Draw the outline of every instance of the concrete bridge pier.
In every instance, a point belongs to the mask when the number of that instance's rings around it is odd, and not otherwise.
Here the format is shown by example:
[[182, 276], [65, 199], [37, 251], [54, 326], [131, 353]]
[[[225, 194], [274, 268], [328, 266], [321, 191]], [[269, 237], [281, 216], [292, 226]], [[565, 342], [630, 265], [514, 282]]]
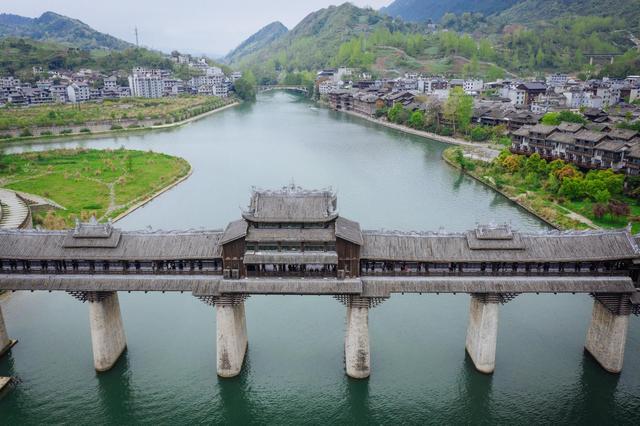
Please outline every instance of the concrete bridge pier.
[[87, 292], [85, 297], [89, 304], [90, 327], [95, 371], [102, 372], [111, 369], [115, 364], [126, 347], [126, 341], [117, 292]]
[[587, 334], [585, 348], [604, 369], [611, 373], [620, 373], [622, 369], [631, 306], [627, 296], [613, 295], [615, 296], [597, 295], [594, 303], [591, 322]]
[[218, 376], [226, 378], [237, 376], [241, 371], [248, 345], [244, 301], [246, 296], [240, 295], [224, 295], [215, 298], [217, 343], [216, 347], [217, 365], [217, 372]]
[[4, 355], [16, 342], [15, 340], [11, 340], [8, 335], [5, 325], [2, 313], [1, 306], [0, 308], [0, 356]]
[[473, 362], [477, 370], [483, 373], [489, 374], [493, 373], [495, 366], [498, 324], [498, 305], [500, 302], [500, 295], [483, 293], [481, 294], [472, 294], [470, 305], [469, 321], [466, 338], [466, 350]]
[[346, 374], [350, 377], [357, 379], [363, 379], [369, 377], [370, 373], [370, 349], [368, 323], [369, 299], [353, 296], [350, 300], [347, 306], [345, 345], [345, 362]]

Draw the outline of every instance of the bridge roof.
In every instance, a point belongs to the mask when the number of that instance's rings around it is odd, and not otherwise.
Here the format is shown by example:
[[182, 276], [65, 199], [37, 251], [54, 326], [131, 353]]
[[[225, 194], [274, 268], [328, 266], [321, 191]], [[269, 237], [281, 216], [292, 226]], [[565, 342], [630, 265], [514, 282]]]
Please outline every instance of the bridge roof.
[[478, 239], [474, 232], [452, 234], [363, 231], [364, 244], [361, 254], [361, 259], [436, 262], [509, 262], [597, 261], [631, 259], [639, 257], [638, 245], [627, 231], [592, 231], [529, 233], [513, 232], [513, 239]]
[[252, 196], [248, 210], [243, 213], [243, 218], [249, 221], [256, 222], [287, 223], [296, 222], [326, 222], [334, 219], [338, 216], [336, 195], [330, 190], [305, 190], [299, 187], [291, 185], [275, 191], [265, 190], [253, 190]]
[[29, 260], [41, 259], [46, 260], [76, 259], [85, 260], [166, 260], [189, 259], [211, 259], [220, 257], [220, 248], [218, 243], [223, 231], [203, 231], [137, 232], [117, 231], [119, 238], [115, 245], [108, 244], [103, 246], [71, 245], [67, 242], [74, 231], [35, 231], [0, 231], [0, 258], [8, 259]]

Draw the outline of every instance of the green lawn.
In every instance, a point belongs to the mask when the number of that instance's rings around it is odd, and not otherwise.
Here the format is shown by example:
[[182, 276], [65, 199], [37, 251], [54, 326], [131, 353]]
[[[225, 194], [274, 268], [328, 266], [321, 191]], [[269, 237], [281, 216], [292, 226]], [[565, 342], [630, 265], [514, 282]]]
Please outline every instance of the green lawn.
[[8, 155], [0, 157], [0, 186], [45, 197], [50, 199], [66, 208], [49, 214], [41, 213], [36, 215], [34, 222], [49, 228], [61, 228], [72, 225], [77, 217], [87, 221], [92, 215], [102, 220], [115, 217], [135, 204], [174, 182], [188, 173], [191, 167], [186, 160], [159, 153], [127, 150], [97, 150], [75, 149]]

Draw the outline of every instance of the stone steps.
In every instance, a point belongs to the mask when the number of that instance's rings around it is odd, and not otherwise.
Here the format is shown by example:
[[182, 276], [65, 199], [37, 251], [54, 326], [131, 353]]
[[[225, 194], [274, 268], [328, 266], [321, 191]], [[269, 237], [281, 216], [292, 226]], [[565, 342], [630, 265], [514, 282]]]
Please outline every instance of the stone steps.
[[0, 229], [19, 229], [27, 219], [30, 213], [29, 206], [13, 191], [4, 189], [0, 189], [0, 202], [1, 206], [0, 217]]

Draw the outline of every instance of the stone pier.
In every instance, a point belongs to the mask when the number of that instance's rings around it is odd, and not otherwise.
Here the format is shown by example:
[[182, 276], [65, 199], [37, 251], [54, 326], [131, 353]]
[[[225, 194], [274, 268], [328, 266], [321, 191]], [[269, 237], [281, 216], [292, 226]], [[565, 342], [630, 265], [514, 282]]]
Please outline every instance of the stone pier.
[[95, 370], [100, 372], [109, 370], [114, 366], [120, 356], [126, 348], [126, 341], [117, 292], [101, 292], [97, 293], [89, 293], [87, 297], [89, 304], [90, 326]]
[[591, 322], [587, 334], [585, 348], [606, 371], [613, 373], [620, 373], [622, 369], [627, 332], [629, 320], [629, 312], [625, 312], [627, 309], [614, 309], [614, 313], [598, 300], [594, 300]]
[[216, 348], [217, 364], [217, 372], [218, 376], [226, 378], [237, 376], [241, 371], [248, 345], [244, 301], [244, 299], [237, 296], [222, 296], [215, 300], [217, 344]]
[[466, 338], [466, 350], [478, 371], [489, 374], [493, 372], [495, 368], [495, 361], [497, 340], [498, 322], [498, 307], [499, 299], [493, 295], [485, 294], [472, 294], [470, 305], [469, 321]]
[[0, 306], [0, 356], [4, 355], [16, 342], [16, 341], [10, 339], [7, 332], [4, 321], [1, 308]]
[[370, 349], [368, 323], [369, 299], [352, 296], [347, 306], [346, 330], [345, 343], [345, 360], [346, 374], [350, 377], [358, 379], [368, 378], [370, 374]]

